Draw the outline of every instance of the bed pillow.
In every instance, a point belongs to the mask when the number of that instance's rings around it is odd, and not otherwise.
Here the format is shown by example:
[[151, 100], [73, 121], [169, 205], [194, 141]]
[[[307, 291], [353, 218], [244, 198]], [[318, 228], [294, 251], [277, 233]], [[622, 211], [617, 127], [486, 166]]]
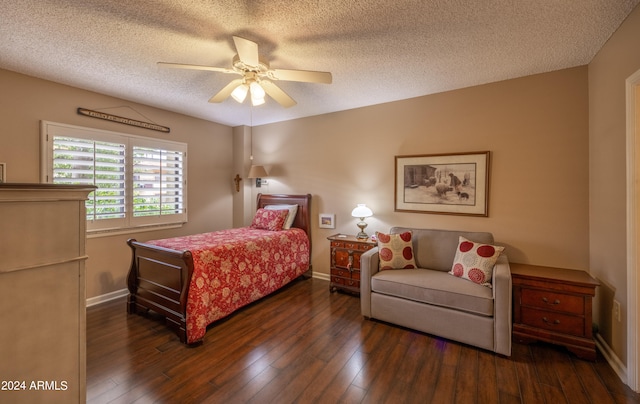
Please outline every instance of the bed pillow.
[[257, 210], [250, 227], [256, 229], [268, 230], [273, 231], [277, 231], [282, 230], [288, 214], [290, 212], [287, 210], [269, 210], [261, 208]]
[[288, 214], [283, 229], [290, 229], [295, 219], [297, 213], [298, 205], [278, 204], [276, 205], [266, 205], [263, 209], [270, 210], [288, 210]]
[[491, 280], [492, 282], [493, 269], [499, 256], [504, 249], [504, 247], [480, 243], [476, 243], [460, 236], [452, 268], [449, 274], [466, 279], [483, 286], [492, 287]]
[[407, 232], [396, 234], [388, 234], [376, 232], [379, 251], [379, 270], [398, 269], [411, 269], [416, 268], [412, 245], [412, 232]]

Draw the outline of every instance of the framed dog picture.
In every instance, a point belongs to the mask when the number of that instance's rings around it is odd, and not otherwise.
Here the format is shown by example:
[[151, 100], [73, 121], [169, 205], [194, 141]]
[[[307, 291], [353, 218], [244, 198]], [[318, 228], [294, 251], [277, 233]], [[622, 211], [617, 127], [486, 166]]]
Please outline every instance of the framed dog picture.
[[407, 212], [483, 216], [488, 216], [489, 177], [490, 163], [490, 151], [449, 154], [395, 156], [395, 211]]

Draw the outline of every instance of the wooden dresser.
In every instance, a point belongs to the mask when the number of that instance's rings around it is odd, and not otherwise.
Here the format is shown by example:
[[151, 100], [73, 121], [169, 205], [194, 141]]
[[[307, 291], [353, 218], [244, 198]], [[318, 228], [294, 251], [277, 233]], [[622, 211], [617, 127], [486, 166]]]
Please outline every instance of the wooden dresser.
[[360, 294], [360, 255], [378, 244], [370, 238], [366, 239], [359, 239], [354, 236], [349, 236], [336, 234], [327, 238], [330, 242], [330, 291], [336, 291], [337, 290], [358, 295]]
[[542, 341], [565, 346], [568, 350], [585, 359], [596, 360], [596, 349], [592, 331], [592, 300], [599, 282], [583, 271], [514, 263], [510, 263], [513, 286], [513, 341], [524, 343]]
[[3, 389], [0, 393], [0, 401], [15, 403], [58, 402], [83, 404], [86, 400], [86, 384], [85, 261], [86, 218], [85, 201], [94, 187], [35, 184], [5, 184], [0, 184], [0, 216], [1, 220], [0, 243], [0, 294], [1, 304], [0, 321], [2, 328], [0, 335], [0, 379]]

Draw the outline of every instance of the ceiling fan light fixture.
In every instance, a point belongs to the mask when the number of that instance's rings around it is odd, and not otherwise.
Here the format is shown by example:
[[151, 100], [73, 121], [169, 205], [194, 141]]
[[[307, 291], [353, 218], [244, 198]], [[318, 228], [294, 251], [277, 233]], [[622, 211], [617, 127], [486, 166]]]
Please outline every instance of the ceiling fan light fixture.
[[243, 84], [241, 84], [232, 91], [231, 96], [239, 103], [243, 103], [247, 95], [249, 88], [244, 82]]
[[250, 85], [250, 89], [252, 97], [257, 98], [264, 98], [266, 94], [264, 89], [260, 86], [260, 84], [254, 81]]
[[251, 101], [253, 106], [256, 106], [261, 105], [265, 103], [265, 94], [266, 96], [265, 90], [261, 87], [259, 83], [255, 81], [254, 81], [250, 83], [249, 87], [251, 94]]
[[328, 72], [282, 69], [271, 69], [268, 62], [260, 59], [257, 43], [241, 37], [232, 36], [237, 52], [232, 61], [232, 68], [226, 68], [188, 64], [158, 62], [159, 65], [168, 67], [211, 71], [215, 72], [235, 74], [242, 76], [230, 82], [208, 100], [212, 103], [222, 103], [230, 96], [236, 101], [241, 104], [246, 100], [247, 94], [251, 92], [251, 102], [253, 106], [261, 105], [265, 103], [267, 95], [285, 108], [293, 107], [297, 103], [277, 85], [272, 80], [314, 83], [324, 83], [328, 84], [332, 82], [332, 75]]
[[261, 105], [265, 103], [265, 99], [263, 98], [258, 98], [252, 97], [251, 100], [253, 106], [257, 106]]

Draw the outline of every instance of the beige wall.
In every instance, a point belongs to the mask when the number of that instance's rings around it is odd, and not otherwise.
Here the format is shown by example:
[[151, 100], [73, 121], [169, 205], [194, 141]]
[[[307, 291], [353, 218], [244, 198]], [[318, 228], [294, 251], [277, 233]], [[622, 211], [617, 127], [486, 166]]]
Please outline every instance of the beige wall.
[[[143, 240], [182, 234], [194, 233], [232, 227], [231, 181], [232, 157], [229, 152], [232, 148], [232, 129], [226, 126], [129, 102], [63, 85], [22, 75], [0, 69], [0, 120], [2, 127], [0, 134], [0, 161], [7, 164], [7, 182], [39, 183], [39, 121], [44, 120], [134, 134], [142, 136], [163, 138], [188, 143], [188, 213], [189, 223], [179, 229], [94, 238], [87, 241], [87, 297], [94, 297], [126, 288], [125, 280], [130, 262], [130, 253], [126, 243], [128, 236]], [[101, 110], [115, 114], [145, 121], [148, 119], [171, 128], [170, 134], [147, 130], [77, 115], [76, 111], [78, 107]], [[136, 111], [144, 116], [136, 115]]]
[[[506, 245], [511, 261], [573, 268], [588, 269], [589, 246], [588, 205], [588, 118], [587, 67], [570, 69], [375, 106], [263, 126], [254, 128], [254, 158], [269, 169], [269, 183], [261, 192], [280, 193], [313, 193], [313, 272], [327, 274], [329, 270], [329, 251], [326, 237], [336, 232], [357, 233], [356, 220], [349, 215], [357, 203], [366, 203], [375, 213], [368, 221], [368, 232], [387, 231], [392, 225], [491, 231], [499, 242]], [[491, 150], [492, 163], [488, 218], [476, 217], [394, 212], [394, 155], [466, 152]], [[336, 213], [336, 230], [318, 229], [317, 213]]]
[[[603, 298], [599, 303], [601, 334], [623, 362], [627, 364], [627, 326], [625, 316], [628, 310], [627, 302], [626, 195], [626, 127], [625, 80], [640, 68], [640, 7], [636, 7], [627, 19], [599, 52], [589, 65], [589, 90], [590, 204], [590, 265], [592, 273], [603, 281]], [[613, 321], [611, 314], [612, 302], [614, 298], [621, 302], [623, 318], [621, 322]]]

